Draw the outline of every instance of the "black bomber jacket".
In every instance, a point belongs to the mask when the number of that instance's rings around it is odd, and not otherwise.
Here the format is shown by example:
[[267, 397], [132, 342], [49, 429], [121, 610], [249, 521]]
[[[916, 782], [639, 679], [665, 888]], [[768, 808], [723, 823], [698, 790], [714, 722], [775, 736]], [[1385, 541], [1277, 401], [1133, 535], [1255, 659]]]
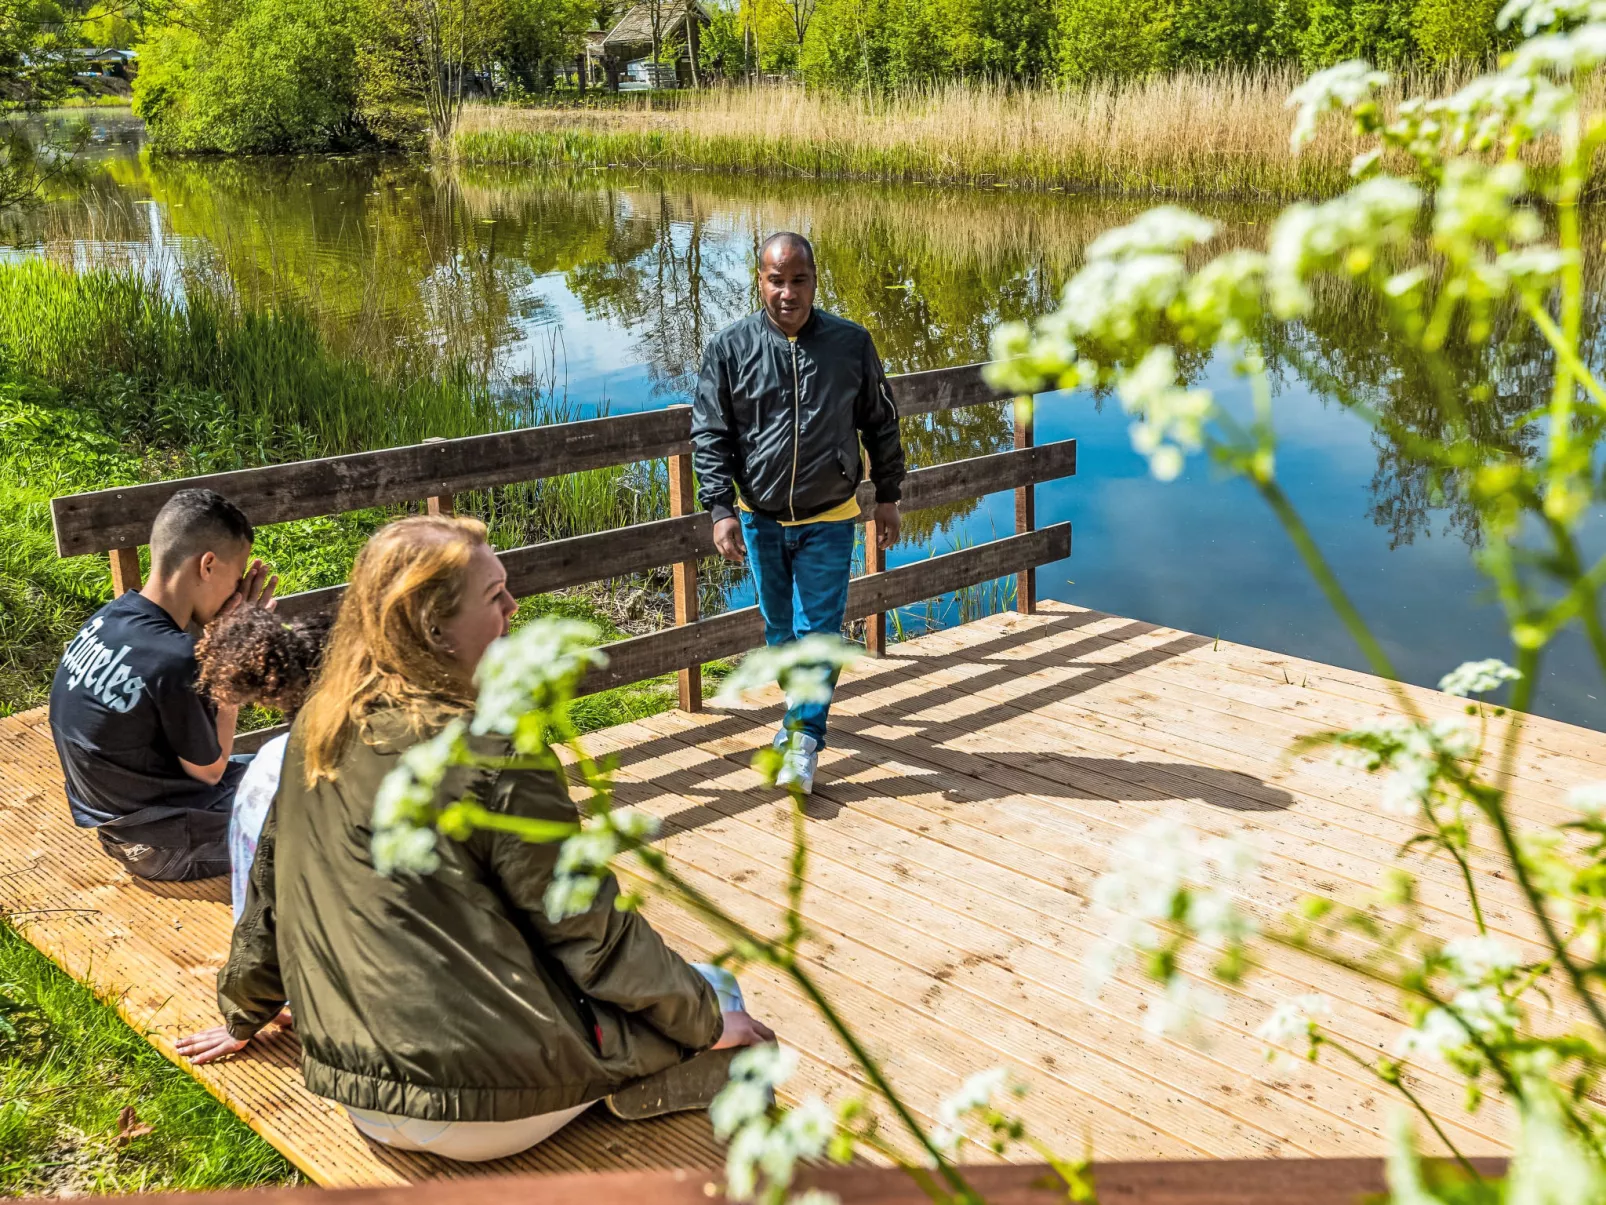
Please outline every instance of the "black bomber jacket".
[[838, 506], [853, 495], [865, 475], [859, 445], [867, 452], [877, 502], [898, 502], [905, 469], [896, 409], [877, 350], [867, 329], [815, 307], [796, 339], [788, 339], [762, 310], [719, 331], [705, 351], [694, 406], [692, 429], [699, 499], [715, 521], [734, 515], [738, 492], [752, 511], [784, 522], [807, 519]]

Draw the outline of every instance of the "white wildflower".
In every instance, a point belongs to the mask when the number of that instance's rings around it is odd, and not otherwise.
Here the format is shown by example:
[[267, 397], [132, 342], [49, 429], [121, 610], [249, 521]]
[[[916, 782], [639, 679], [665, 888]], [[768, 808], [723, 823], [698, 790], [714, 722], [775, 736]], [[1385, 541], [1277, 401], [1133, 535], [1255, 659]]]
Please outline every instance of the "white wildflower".
[[1498, 940], [1487, 936], [1470, 936], [1455, 939], [1445, 944], [1443, 952], [1450, 964], [1452, 976], [1461, 987], [1477, 987], [1506, 978], [1520, 963], [1518, 951]]
[[726, 1166], [727, 1196], [736, 1201], [752, 1200], [762, 1173], [772, 1192], [789, 1186], [798, 1162], [821, 1157], [836, 1129], [836, 1117], [823, 1101], [812, 1097], [773, 1121], [769, 1114], [775, 1088], [791, 1077], [799, 1063], [796, 1052], [774, 1044], [745, 1049], [732, 1062], [730, 1079], [711, 1105], [710, 1116], [717, 1135], [730, 1140]]
[[1457, 159], [1446, 165], [1443, 182], [1436, 194], [1433, 227], [1435, 239], [1443, 248], [1459, 248], [1475, 242], [1494, 243], [1505, 241], [1524, 243], [1533, 241], [1543, 230], [1536, 216], [1530, 209], [1514, 207], [1526, 186], [1526, 171], [1520, 163], [1506, 162], [1491, 167], [1475, 160]]
[[1473, 730], [1457, 719], [1439, 719], [1426, 726], [1402, 717], [1388, 717], [1342, 734], [1337, 739], [1343, 749], [1338, 762], [1374, 772], [1387, 769], [1390, 773], [1384, 784], [1382, 802], [1385, 811], [1405, 815], [1416, 814], [1449, 764], [1474, 756], [1478, 744]]
[[1544, 247], [1523, 249], [1505, 252], [1496, 257], [1494, 264], [1511, 282], [1520, 288], [1548, 288], [1574, 260], [1575, 254], [1554, 248]]
[[1078, 342], [1088, 340], [1120, 344], [1136, 338], [1142, 325], [1156, 319], [1179, 293], [1188, 276], [1180, 255], [1142, 254], [1118, 261], [1103, 259], [1090, 261], [1065, 284], [1059, 309], [1039, 322], [1039, 340], [1056, 349], [1069, 362], [1075, 359]]
[[1594, 782], [1579, 785], [1571, 789], [1567, 797], [1567, 803], [1593, 817], [1599, 817], [1606, 809], [1606, 782]]
[[1198, 451], [1203, 445], [1203, 426], [1214, 411], [1213, 395], [1207, 390], [1184, 390], [1176, 381], [1176, 357], [1171, 348], [1163, 345], [1152, 348], [1138, 365], [1120, 378], [1116, 388], [1124, 409], [1137, 418], [1130, 431], [1134, 449], [1149, 459], [1152, 474], [1159, 480], [1173, 480], [1180, 472], [1184, 452]]
[[1524, 1086], [1525, 1107], [1520, 1114], [1520, 1131], [1504, 1198], [1507, 1205], [1591, 1205], [1606, 1200], [1606, 1171], [1580, 1142], [1563, 1117], [1557, 1101], [1555, 1085], [1541, 1075], [1533, 1075]]
[[440, 860], [436, 847], [437, 835], [432, 828], [400, 825], [373, 831], [370, 841], [370, 853], [375, 869], [380, 875], [388, 877], [401, 873], [429, 875], [439, 868]]
[[1543, 73], [1562, 76], [1591, 71], [1606, 60], [1606, 23], [1592, 23], [1583, 25], [1569, 32], [1539, 36], [1526, 41], [1515, 50], [1502, 71], [1508, 76], [1531, 76]]
[[1465, 662], [1442, 678], [1438, 686], [1441, 691], [1459, 697], [1487, 693], [1499, 687], [1503, 682], [1519, 680], [1522, 676], [1521, 672], [1499, 660], [1491, 659]]
[[477, 735], [493, 732], [512, 736], [523, 714], [545, 708], [571, 694], [588, 667], [606, 665], [606, 655], [594, 647], [600, 633], [593, 624], [545, 615], [493, 643], [486, 652], [475, 675], [480, 690], [472, 730]]
[[1402, 1108], [1396, 1108], [1392, 1111], [1390, 1123], [1390, 1148], [1386, 1163], [1386, 1180], [1389, 1190], [1389, 1205], [1443, 1205], [1442, 1201], [1428, 1189], [1424, 1181], [1415, 1145], [1415, 1138], [1410, 1115]]
[[1474, 1035], [1486, 1038], [1515, 1027], [1517, 1020], [1512, 1004], [1491, 987], [1460, 990], [1453, 999], [1450, 1008], [1436, 1007], [1428, 1011], [1416, 1027], [1404, 1031], [1396, 1041], [1394, 1049], [1397, 1056], [1404, 1058], [1424, 1054], [1451, 1063], [1471, 1046]]
[[788, 1205], [841, 1205], [840, 1198], [835, 1194], [818, 1189], [811, 1188], [800, 1194], [795, 1194], [788, 1200]]
[[1306, 314], [1312, 303], [1305, 282], [1311, 275], [1348, 261], [1355, 252], [1367, 259], [1380, 248], [1403, 244], [1409, 239], [1422, 202], [1422, 191], [1408, 182], [1386, 175], [1362, 182], [1342, 196], [1318, 205], [1297, 204], [1284, 211], [1273, 230], [1268, 251], [1268, 286], [1274, 312], [1286, 319]]
[[1297, 152], [1315, 137], [1320, 118], [1327, 112], [1352, 109], [1363, 102], [1371, 99], [1390, 81], [1388, 74], [1373, 69], [1370, 64], [1360, 60], [1350, 60], [1312, 75], [1291, 93], [1287, 101], [1287, 107], [1296, 107], [1298, 111], [1290, 142], [1292, 150]]
[[1166, 985], [1162, 995], [1151, 1002], [1144, 1018], [1144, 1030], [1155, 1037], [1174, 1037], [1204, 1045], [1204, 1022], [1220, 1019], [1224, 1012], [1224, 1004], [1215, 993], [1197, 987], [1187, 979], [1179, 975], [1173, 977]]
[[1553, 29], [1560, 25], [1578, 22], [1606, 19], [1606, 0], [1507, 0], [1496, 18], [1497, 28], [1504, 30], [1518, 23], [1524, 36], [1530, 38], [1541, 31]]
[[1258, 318], [1262, 308], [1267, 270], [1267, 256], [1255, 251], [1235, 250], [1224, 254], [1207, 263], [1187, 281], [1182, 297], [1183, 313], [1194, 321], [1212, 327], [1223, 327], [1226, 338], [1234, 338], [1241, 334], [1246, 323]]
[[1130, 224], [1107, 231], [1093, 240], [1086, 249], [1087, 260], [1125, 260], [1141, 255], [1174, 255], [1213, 239], [1220, 229], [1217, 223], [1178, 206], [1162, 206], [1147, 211]]
[[941, 1103], [937, 1113], [938, 1125], [932, 1136], [934, 1143], [947, 1152], [954, 1153], [965, 1139], [963, 1121], [972, 1114], [990, 1106], [994, 1097], [1005, 1085], [1009, 1078], [1009, 1071], [1002, 1067], [996, 1067], [973, 1074], [965, 1080], [960, 1089]]
[[1331, 1016], [1332, 1010], [1330, 1000], [1322, 994], [1306, 994], [1282, 1001], [1255, 1031], [1257, 1037], [1272, 1046], [1309, 1048], [1318, 1028], [1319, 1019]]
[[748, 696], [779, 682], [788, 692], [794, 689], [794, 680], [804, 692], [814, 691], [824, 675], [827, 683], [831, 674], [857, 661], [864, 654], [861, 650], [835, 636], [816, 633], [786, 644], [767, 647], [750, 652], [736, 669], [723, 680], [714, 700], [716, 704], [729, 707], [751, 706]]

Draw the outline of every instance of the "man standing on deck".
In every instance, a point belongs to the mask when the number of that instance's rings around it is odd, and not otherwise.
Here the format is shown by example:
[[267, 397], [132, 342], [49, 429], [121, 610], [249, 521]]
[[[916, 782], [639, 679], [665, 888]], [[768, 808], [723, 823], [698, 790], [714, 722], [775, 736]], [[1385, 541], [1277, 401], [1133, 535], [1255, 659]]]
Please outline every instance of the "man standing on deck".
[[[694, 406], [693, 435], [700, 501], [713, 517], [715, 547], [729, 562], [750, 564], [769, 646], [784, 644], [812, 633], [839, 635], [844, 617], [859, 508], [855, 494], [865, 474], [861, 438], [874, 488], [877, 541], [883, 549], [897, 541], [904, 460], [895, 405], [872, 337], [863, 327], [815, 308], [816, 270], [812, 245], [798, 233], [770, 235], [759, 252], [759, 283], [763, 309], [719, 331], [705, 352]], [[819, 751], [825, 744], [829, 703], [790, 704], [775, 744], [786, 753], [778, 782], [811, 792]]]

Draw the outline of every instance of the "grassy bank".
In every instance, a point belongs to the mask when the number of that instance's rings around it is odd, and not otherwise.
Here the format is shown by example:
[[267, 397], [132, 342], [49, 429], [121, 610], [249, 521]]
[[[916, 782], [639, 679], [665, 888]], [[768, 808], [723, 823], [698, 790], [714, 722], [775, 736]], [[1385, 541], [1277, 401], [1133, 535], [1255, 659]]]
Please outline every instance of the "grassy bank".
[[1289, 114], [1283, 104], [1296, 79], [1288, 72], [1223, 72], [1204, 75], [1179, 75], [1061, 90], [1027, 90], [959, 83], [880, 96], [770, 87], [716, 90], [681, 98], [673, 109], [630, 112], [470, 108], [452, 145], [459, 161], [482, 163], [656, 166], [1045, 190], [1088, 191], [1112, 195], [1277, 198], [1332, 193], [1343, 186], [1355, 147], [1340, 131], [1329, 130], [1308, 153], [1296, 159], [1288, 154]]
[[[94, 608], [110, 597], [109, 571], [104, 557], [56, 558], [49, 519], [50, 498], [73, 492], [415, 442], [427, 435], [458, 436], [573, 415], [565, 403], [537, 385], [511, 391], [420, 348], [396, 348], [389, 363], [374, 367], [330, 353], [313, 321], [300, 313], [245, 310], [230, 298], [191, 283], [181, 305], [167, 289], [136, 273], [106, 270], [77, 274], [47, 261], [0, 266], [0, 715], [42, 702], [61, 647]], [[609, 528], [667, 514], [667, 487], [661, 469], [648, 465], [583, 474], [460, 498], [460, 508], [485, 518], [499, 547]], [[395, 507], [276, 525], [261, 532], [257, 550], [280, 571], [286, 592], [340, 583], [366, 536], [401, 509]], [[564, 599], [614, 635], [654, 621], [654, 613], [617, 614], [605, 589]], [[620, 719], [640, 713], [651, 685], [618, 698]], [[588, 708], [603, 723], [614, 700], [603, 697]], [[557, 600], [532, 600], [530, 608], [558, 605]]]
[[[291, 1182], [296, 1174], [280, 1155], [211, 1097], [199, 1083], [170, 1063], [120, 1019], [112, 1007], [66, 976], [23, 940], [11, 926], [0, 921], [0, 1195], [72, 1195], [245, 1186]], [[124, 1109], [133, 1109], [131, 1121], [124, 1123]]]
[[[678, 95], [672, 105], [648, 100], [635, 107], [592, 110], [470, 107], [452, 141], [453, 155], [464, 163], [701, 169], [773, 175], [1096, 193], [1109, 196], [1281, 200], [1332, 195], [1348, 187], [1350, 163], [1360, 146], [1336, 120], [1299, 156], [1290, 155], [1288, 95], [1302, 77], [1290, 69], [1175, 74], [1057, 89], [1026, 89], [963, 81], [878, 95], [783, 87], [733, 88]], [[1405, 92], [1443, 89], [1446, 80], [1405, 80]]]

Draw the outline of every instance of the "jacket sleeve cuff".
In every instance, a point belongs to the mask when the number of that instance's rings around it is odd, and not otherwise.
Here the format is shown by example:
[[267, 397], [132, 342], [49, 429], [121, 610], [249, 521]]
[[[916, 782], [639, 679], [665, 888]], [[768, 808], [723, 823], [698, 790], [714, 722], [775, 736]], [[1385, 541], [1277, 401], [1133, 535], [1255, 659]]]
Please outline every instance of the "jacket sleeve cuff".
[[896, 481], [875, 482], [875, 499], [878, 504], [885, 503], [898, 503], [901, 499], [901, 481]]
[[249, 1021], [239, 1020], [228, 1022], [226, 1028], [231, 1038], [236, 1041], [251, 1041], [263, 1026]]
[[708, 507], [712, 522], [716, 524], [722, 520], [737, 517], [734, 506], [722, 501], [711, 503]]

